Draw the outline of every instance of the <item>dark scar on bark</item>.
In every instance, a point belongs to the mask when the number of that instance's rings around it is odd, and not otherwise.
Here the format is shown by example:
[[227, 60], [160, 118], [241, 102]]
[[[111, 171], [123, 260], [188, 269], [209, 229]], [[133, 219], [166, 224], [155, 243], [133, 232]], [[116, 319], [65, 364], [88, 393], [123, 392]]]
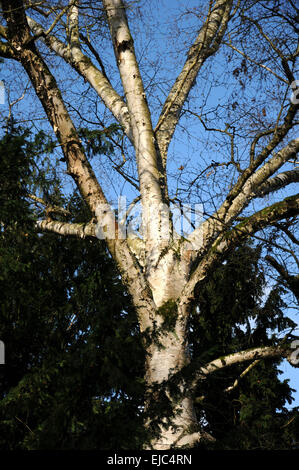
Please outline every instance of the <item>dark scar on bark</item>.
[[126, 41], [122, 41], [121, 43], [117, 43], [117, 50], [118, 54], [121, 54], [119, 53], [124, 52], [132, 47], [132, 41], [130, 40]]

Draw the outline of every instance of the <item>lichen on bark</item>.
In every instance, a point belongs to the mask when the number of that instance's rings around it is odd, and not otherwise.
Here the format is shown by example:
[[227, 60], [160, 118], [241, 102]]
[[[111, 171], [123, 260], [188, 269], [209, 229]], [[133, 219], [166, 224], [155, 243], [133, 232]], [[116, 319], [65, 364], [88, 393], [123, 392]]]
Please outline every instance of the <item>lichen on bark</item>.
[[159, 315], [163, 318], [163, 322], [161, 326], [161, 330], [169, 332], [170, 331], [174, 331], [175, 329], [178, 316], [178, 308], [177, 304], [175, 300], [170, 299], [165, 302], [158, 308], [157, 313]]

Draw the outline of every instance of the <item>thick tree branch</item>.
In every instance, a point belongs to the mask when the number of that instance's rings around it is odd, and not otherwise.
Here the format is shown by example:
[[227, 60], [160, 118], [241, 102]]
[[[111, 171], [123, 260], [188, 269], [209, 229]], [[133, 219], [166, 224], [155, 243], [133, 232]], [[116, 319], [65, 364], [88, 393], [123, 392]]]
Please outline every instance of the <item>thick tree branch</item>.
[[283, 172], [268, 180], [259, 187], [255, 193], [255, 197], [262, 197], [270, 193], [278, 190], [292, 183], [299, 182], [299, 168], [292, 170]]
[[81, 53], [79, 37], [78, 16], [78, 5], [79, 1], [69, 0], [68, 19], [68, 36], [72, 61], [80, 60], [80, 55]]
[[16, 57], [13, 49], [8, 43], [0, 41], [0, 56], [4, 58], [15, 59], [16, 59]]
[[177, 78], [166, 100], [159, 118], [155, 131], [156, 138], [163, 160], [164, 168], [166, 165], [166, 159], [168, 147], [180, 117], [181, 111], [200, 69], [207, 58], [213, 54], [218, 50], [227, 27], [233, 2], [230, 0], [217, 0], [213, 7], [211, 1], [208, 16], [197, 37], [194, 43], [189, 50], [187, 59], [181, 72]]
[[[272, 130], [265, 131], [258, 134], [251, 145], [250, 158], [251, 162], [247, 169], [240, 175], [237, 182], [227, 196], [224, 202], [217, 212], [217, 216], [220, 220], [223, 218], [235, 200], [242, 191], [249, 179], [250, 181], [246, 188], [248, 189], [252, 184], [254, 179], [256, 188], [257, 178], [255, 174], [258, 167], [262, 165], [274, 150], [283, 140], [293, 126], [295, 116], [299, 108], [299, 103], [295, 104], [291, 103], [282, 124], [276, 128], [270, 141], [255, 158], [253, 154], [257, 140], [268, 133], [272, 133]], [[272, 164], [272, 171], [264, 173], [268, 177], [275, 173], [280, 167], [275, 165], [278, 161], [282, 151], [284, 154], [283, 163], [291, 157], [293, 151], [295, 155], [298, 151], [298, 139], [293, 140], [285, 148], [272, 157], [268, 163], [266, 169]], [[266, 180], [264, 179], [260, 184]]]
[[80, 49], [76, 48], [76, 54], [71, 55], [68, 48], [64, 43], [54, 36], [45, 32], [41, 25], [31, 18], [27, 17], [28, 23], [35, 36], [41, 38], [49, 48], [62, 58], [78, 72], [84, 79], [88, 81], [92, 88], [96, 91], [103, 101], [105, 105], [112, 113], [119, 123], [120, 123], [129, 139], [132, 141], [133, 137], [131, 129], [130, 117], [128, 111], [127, 106], [120, 96], [113, 88], [107, 78]]
[[151, 119], [144, 88], [137, 61], [133, 41], [128, 24], [125, 7], [122, 0], [102, 0], [107, 16], [116, 59], [131, 119], [132, 130], [138, 171], [143, 210], [143, 217], [146, 223], [147, 238], [152, 240], [156, 238], [162, 223], [163, 215], [158, 209], [156, 212], [156, 217], [151, 216], [152, 210], [156, 210], [165, 199], [165, 193], [161, 184], [163, 177], [159, 171], [159, 155], [156, 150], [155, 142]]
[[1, 25], [0, 26], [0, 36], [6, 39], [7, 39], [7, 28]]
[[[56, 135], [61, 144], [68, 166], [68, 171], [74, 180], [83, 198], [100, 224], [103, 217], [111, 225], [115, 223], [114, 214], [107, 202], [104, 194], [86, 157], [78, 135], [65, 106], [55, 80], [32, 41], [24, 10], [23, 4], [21, 0], [6, 1], [6, 10], [4, 14], [8, 25], [9, 41], [16, 52], [17, 58], [23, 66], [30, 78], [37, 95], [41, 102]], [[124, 282], [133, 297], [133, 301], [141, 317], [141, 330], [143, 331], [152, 325], [151, 317], [155, 314], [155, 307], [150, 290], [139, 265], [135, 257], [129, 249], [127, 240], [106, 236], [106, 242], [110, 252], [116, 261]], [[71, 230], [69, 226], [64, 226], [66, 230]], [[50, 224], [44, 226], [49, 228]]]
[[279, 263], [278, 263], [276, 259], [269, 255], [268, 254], [265, 258], [274, 268], [285, 282], [288, 287], [293, 293], [298, 301], [298, 306], [299, 304], [299, 275], [295, 276], [294, 275], [290, 275], [288, 271]]
[[[95, 221], [91, 221], [87, 223], [70, 223], [46, 219], [44, 220], [38, 220], [36, 223], [36, 229], [41, 232], [56, 233], [54, 234], [65, 236], [70, 236], [80, 238], [84, 238], [89, 237], [93, 238], [98, 239], [98, 226]], [[134, 254], [138, 258], [142, 256], [142, 252], [144, 248], [142, 240], [136, 236], [132, 233], [128, 233], [127, 240], [128, 245], [130, 249]], [[68, 211], [66, 211], [62, 208], [54, 206], [52, 207], [50, 212], [56, 212], [62, 211], [63, 215], [69, 215]]]
[[68, 171], [75, 181], [84, 199], [89, 206], [91, 211], [95, 214], [99, 202], [106, 204], [107, 202], [90, 165], [86, 158], [79, 136], [65, 106], [59, 89], [55, 79], [33, 43], [30, 41], [31, 37], [31, 33], [27, 23], [23, 5], [21, 0], [7, 2], [7, 9], [4, 14], [8, 25], [9, 41], [16, 52], [18, 59], [25, 69], [42, 104], [51, 125], [61, 145], [68, 167]]

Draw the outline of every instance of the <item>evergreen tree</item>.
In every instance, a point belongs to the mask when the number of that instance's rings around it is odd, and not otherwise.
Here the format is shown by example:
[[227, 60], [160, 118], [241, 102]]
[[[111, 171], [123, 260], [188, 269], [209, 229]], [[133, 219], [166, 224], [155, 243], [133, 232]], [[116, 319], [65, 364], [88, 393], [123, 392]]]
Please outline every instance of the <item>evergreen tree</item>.
[[[49, 171], [43, 175], [34, 174], [33, 154], [44, 150], [41, 135], [32, 139], [28, 132], [13, 128], [0, 142], [1, 169], [0, 244], [0, 289], [1, 293], [0, 336], [6, 347], [6, 364], [1, 366], [0, 395], [0, 449], [103, 448], [137, 446], [138, 427], [141, 423], [138, 408], [142, 399], [142, 353], [135, 314], [127, 294], [121, 284], [113, 262], [101, 241], [59, 238], [50, 234], [39, 235], [33, 230], [34, 211], [27, 198], [30, 185], [48, 177], [48, 199], [54, 204], [59, 196], [59, 180], [49, 177]], [[76, 215], [72, 222], [84, 222], [88, 215], [78, 196], [74, 193], [68, 201], [68, 208]]]

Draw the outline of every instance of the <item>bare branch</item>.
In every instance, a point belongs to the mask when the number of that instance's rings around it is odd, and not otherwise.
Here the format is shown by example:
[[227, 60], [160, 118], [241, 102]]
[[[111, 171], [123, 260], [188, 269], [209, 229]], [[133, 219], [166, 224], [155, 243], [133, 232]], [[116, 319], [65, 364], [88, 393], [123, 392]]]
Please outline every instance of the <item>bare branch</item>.
[[[68, 165], [68, 172], [73, 177], [92, 212], [94, 213], [99, 201], [106, 203], [105, 197], [97, 181], [92, 169], [85, 156], [79, 137], [62, 99], [61, 94], [55, 79], [44, 61], [36, 49], [28, 45], [28, 38], [31, 39], [30, 30], [27, 24], [22, 2], [19, 0], [12, 4], [5, 14], [10, 34], [10, 41], [15, 50], [18, 51], [18, 58], [24, 67], [28, 75], [43, 106], [59, 142], [61, 143], [63, 152]], [[14, 18], [17, 13], [18, 18]]]
[[292, 291], [296, 298], [299, 305], [299, 275], [296, 276], [290, 275], [288, 271], [279, 263], [278, 263], [276, 259], [269, 255], [268, 254], [265, 258], [275, 269], [286, 283], [289, 289]]
[[224, 35], [228, 23], [233, 2], [229, 0], [217, 0], [213, 8], [211, 2], [206, 20], [199, 33], [194, 43], [189, 50], [188, 56], [183, 68], [176, 80], [166, 100], [155, 129], [155, 133], [165, 167], [168, 147], [180, 117], [181, 111], [196, 77], [205, 60], [219, 49], [221, 41]]
[[23, 100], [25, 96], [29, 86], [30, 81], [28, 79], [28, 83], [25, 86], [24, 90], [21, 96], [20, 96], [16, 99], [14, 101], [10, 102], [9, 97], [8, 100], [9, 100], [8, 107], [9, 107], [8, 114], [6, 119], [7, 123], [6, 128], [6, 133], [10, 132], [9, 131], [9, 123], [11, 119], [12, 115], [12, 108], [18, 103]]
[[80, 238], [84, 238], [89, 237], [96, 238], [96, 229], [95, 231], [96, 226], [93, 222], [85, 224], [81, 223], [69, 223], [56, 221], [46, 220], [36, 221], [36, 226], [38, 231], [45, 232], [53, 233], [64, 236], [74, 236]]
[[245, 18], [254, 24], [260, 33], [263, 38], [267, 41], [270, 46], [275, 52], [281, 60], [281, 61], [284, 71], [289, 83], [292, 83], [294, 80], [294, 76], [289, 66], [286, 58], [284, 55], [271, 39], [264, 31], [260, 24], [255, 20], [251, 18], [244, 16], [244, 18]]
[[270, 193], [278, 190], [292, 183], [299, 182], [299, 168], [292, 170], [283, 172], [270, 179], [269, 179], [258, 188], [255, 194], [258, 197], [262, 197]]
[[265, 208], [245, 219], [222, 237], [220, 241], [216, 241], [213, 248], [221, 251], [225, 244], [227, 249], [230, 246], [236, 246], [236, 243], [246, 240], [250, 236], [251, 236], [256, 232], [266, 227], [271, 225], [279, 220], [299, 215], [299, 194], [289, 197], [288, 197], [283, 200]]
[[50, 216], [50, 214], [54, 213], [59, 214], [66, 216], [70, 216], [71, 214], [69, 211], [62, 207], [55, 205], [51, 205], [49, 204], [41, 198], [33, 194], [28, 194], [28, 197], [36, 203], [41, 205], [46, 208], [45, 209], [46, 214]]
[[[227, 213], [224, 220], [227, 224], [240, 213], [259, 192], [259, 189], [265, 184], [264, 190], [267, 184], [267, 179], [271, 176], [289, 160], [293, 157], [296, 156], [299, 150], [299, 138], [297, 138], [288, 143], [285, 147], [275, 154], [258, 170], [250, 176], [243, 186], [239, 193], [234, 199], [232, 203], [226, 206]], [[271, 186], [274, 189], [277, 185], [279, 180], [273, 178], [267, 187], [270, 189]], [[292, 176], [285, 177], [284, 181], [288, 184], [287, 181], [293, 177], [296, 178], [296, 174], [292, 174]]]
[[258, 360], [253, 361], [240, 375], [234, 382], [233, 385], [230, 386], [225, 389], [224, 392], [230, 392], [236, 388], [239, 384], [242, 378], [252, 370], [260, 361], [260, 359], [256, 359]]
[[[239, 178], [237, 182], [227, 196], [225, 201], [218, 212], [219, 218], [226, 213], [232, 202], [242, 191], [246, 183], [258, 168], [269, 156], [285, 137], [293, 126], [295, 117], [299, 107], [299, 105], [291, 103], [285, 117], [282, 125], [276, 128], [270, 141], [255, 158], [253, 152], [258, 139], [259, 139], [263, 136], [268, 134], [268, 132], [259, 133], [257, 137], [254, 140], [251, 147], [251, 162], [249, 166]], [[294, 139], [296, 140], [289, 143], [285, 148], [285, 152], [288, 153], [288, 149], [290, 150], [294, 142], [295, 146], [292, 152], [296, 155], [298, 151], [297, 143], [299, 139]], [[291, 155], [285, 155], [286, 161], [291, 158]], [[277, 161], [276, 156], [280, 154], [281, 150], [273, 158]], [[274, 172], [270, 173], [267, 173], [269, 178]], [[269, 135], [273, 131], [269, 130]], [[256, 178], [254, 177], [251, 181]], [[275, 171], [277, 171], [277, 166]]]
[[277, 129], [275, 128], [271, 128], [273, 129], [268, 129], [261, 132], [256, 135], [251, 144], [250, 151], [250, 164], [254, 164], [253, 163], [255, 160], [255, 149], [257, 144], [261, 138], [274, 133]]
[[60, 13], [56, 16], [52, 24], [43, 34], [46, 36], [50, 34], [52, 32], [56, 25], [62, 17], [67, 11], [69, 8], [68, 4], [67, 6], [62, 9]]
[[116, 59], [131, 119], [132, 130], [140, 185], [140, 191], [142, 199], [144, 220], [148, 221], [147, 227], [148, 237], [154, 239], [157, 233], [157, 228], [161, 224], [160, 219], [164, 215], [160, 212], [157, 213], [157, 220], [150, 220], [150, 212], [153, 208], [158, 206], [166, 198], [161, 183], [161, 174], [159, 171], [159, 155], [156, 150], [153, 129], [145, 92], [134, 48], [133, 40], [130, 31], [127, 19], [125, 6], [122, 0], [102, 0], [107, 16]]
[[290, 356], [293, 351], [294, 350], [285, 344], [279, 344], [281, 345], [259, 347], [227, 355], [212, 361], [209, 363], [199, 368], [194, 382], [192, 386], [195, 386], [199, 380], [203, 380], [209, 375], [224, 368], [229, 367], [235, 364], [240, 364], [247, 361], [255, 361], [263, 359], [279, 357], [286, 357], [290, 362]]
[[[239, 224], [230, 230], [226, 230], [222, 229], [222, 234], [218, 236], [210, 248], [194, 270], [184, 288], [180, 300], [180, 304], [188, 303], [193, 296], [194, 290], [196, 285], [205, 278], [210, 271], [223, 257], [227, 252], [243, 242], [260, 230], [278, 221], [286, 218], [295, 216], [299, 214], [299, 194], [289, 197], [277, 203], [265, 208], [246, 218]], [[194, 234], [200, 229], [196, 229], [193, 233]]]
[[[241, 185], [244, 175], [248, 169], [240, 176], [239, 180], [220, 208], [208, 219], [188, 237], [188, 241], [192, 243], [203, 235], [204, 239], [204, 244], [203, 249], [207, 249], [210, 244], [219, 236], [224, 233], [232, 223], [250, 202], [254, 197], [258, 197], [259, 190], [269, 177], [273, 174], [286, 162], [296, 155], [299, 149], [299, 138], [290, 142], [267, 162], [257, 171], [252, 173], [251, 177]], [[231, 202], [230, 198], [233, 193], [234, 198]], [[235, 195], [232, 191], [238, 189]]]
[[102, 73], [106, 79], [110, 82], [106, 73], [106, 71], [103, 63], [98, 53], [92, 44], [88, 37], [87, 37], [81, 33], [79, 35], [80, 38], [87, 46], [96, 59], [100, 66]]
[[299, 241], [287, 227], [283, 224], [277, 224], [279, 223], [273, 225], [275, 226], [275, 227], [283, 231], [289, 238], [292, 242], [298, 245], [299, 245]]
[[107, 78], [92, 62], [82, 51], [77, 49], [75, 58], [70, 55], [68, 47], [64, 43], [54, 36], [50, 34], [46, 36], [44, 30], [41, 25], [31, 18], [27, 17], [28, 23], [35, 36], [40, 37], [50, 49], [62, 58], [77, 71], [80, 75], [85, 78], [102, 99], [104, 103], [124, 129], [127, 136], [132, 142], [133, 138], [131, 128], [130, 118], [126, 104], [111, 85]]
[[235, 161], [234, 142], [235, 137], [234, 132], [230, 132], [228, 129], [231, 127], [228, 124], [225, 129], [213, 128], [207, 126], [205, 122], [202, 118], [202, 116], [197, 113], [188, 110], [188, 114], [189, 113], [195, 116], [199, 119], [206, 131], [213, 132], [217, 132], [225, 134], [229, 136], [231, 144], [230, 143], [231, 154], [231, 158], [230, 162], [226, 163], [220, 163], [219, 166], [233, 164], [240, 173], [241, 171], [240, 163]]

